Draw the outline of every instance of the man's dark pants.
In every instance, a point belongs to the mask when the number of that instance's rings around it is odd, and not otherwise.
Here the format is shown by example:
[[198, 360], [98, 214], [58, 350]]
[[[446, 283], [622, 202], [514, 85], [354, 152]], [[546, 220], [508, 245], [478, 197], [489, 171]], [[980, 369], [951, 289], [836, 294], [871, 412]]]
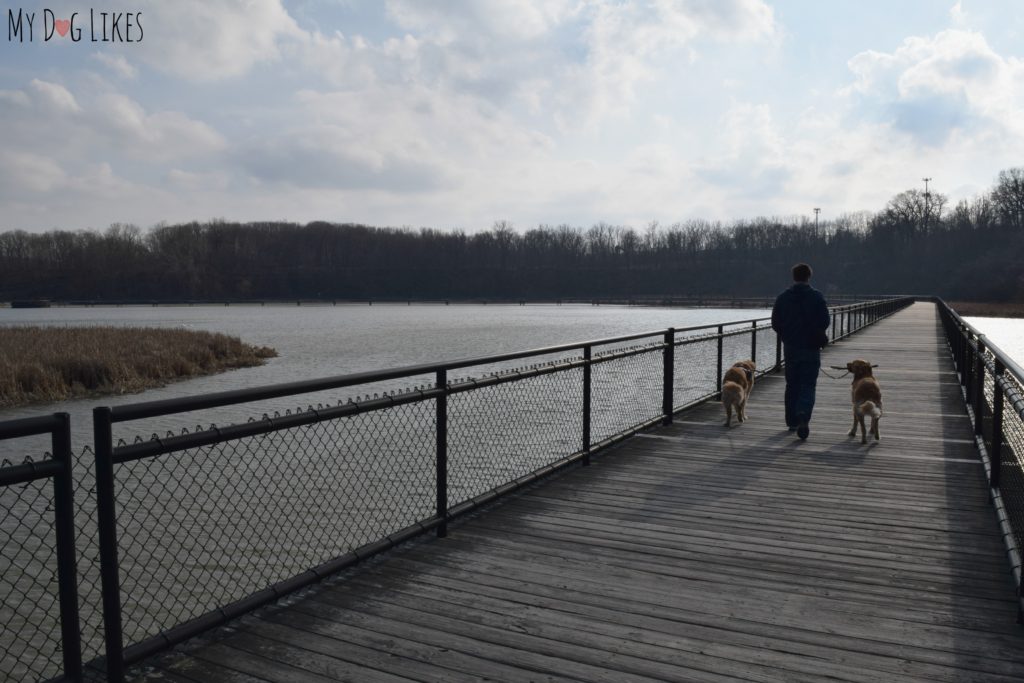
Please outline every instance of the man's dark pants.
[[786, 383], [785, 392], [785, 420], [788, 427], [797, 427], [802, 418], [806, 423], [810, 421], [815, 401], [816, 383], [820, 367], [820, 351], [816, 349], [804, 349], [791, 347], [787, 345], [784, 348], [785, 374]]

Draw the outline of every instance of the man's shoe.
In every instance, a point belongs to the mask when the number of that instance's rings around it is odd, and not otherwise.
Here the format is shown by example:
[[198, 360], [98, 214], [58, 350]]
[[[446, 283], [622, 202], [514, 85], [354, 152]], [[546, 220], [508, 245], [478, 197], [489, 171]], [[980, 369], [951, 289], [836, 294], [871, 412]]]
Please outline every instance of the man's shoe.
[[798, 427], [796, 426], [789, 426], [788, 429], [789, 432], [794, 432], [796, 431]]
[[809, 435], [809, 426], [807, 421], [802, 420], [796, 429], [797, 435], [801, 440], [806, 440]]

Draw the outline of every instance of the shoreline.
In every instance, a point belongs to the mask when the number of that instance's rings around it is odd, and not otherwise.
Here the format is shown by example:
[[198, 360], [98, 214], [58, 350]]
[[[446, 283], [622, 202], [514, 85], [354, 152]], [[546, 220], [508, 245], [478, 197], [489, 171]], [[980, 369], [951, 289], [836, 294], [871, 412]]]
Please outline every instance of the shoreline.
[[959, 314], [964, 317], [1018, 318], [1024, 318], [1024, 303], [1002, 302], [980, 302], [948, 301], [949, 306]]

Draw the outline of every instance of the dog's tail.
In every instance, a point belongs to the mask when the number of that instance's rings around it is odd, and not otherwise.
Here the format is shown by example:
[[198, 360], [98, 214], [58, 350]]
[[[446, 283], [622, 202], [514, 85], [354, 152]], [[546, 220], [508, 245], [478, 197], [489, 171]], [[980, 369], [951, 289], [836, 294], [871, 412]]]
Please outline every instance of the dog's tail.
[[875, 419], [879, 419], [882, 415], [881, 406], [876, 404], [872, 401], [863, 401], [858, 407], [859, 414], [863, 416], [869, 415]]
[[742, 399], [744, 390], [742, 386], [735, 382], [729, 381], [723, 382], [721, 393], [723, 402], [729, 401], [738, 402]]

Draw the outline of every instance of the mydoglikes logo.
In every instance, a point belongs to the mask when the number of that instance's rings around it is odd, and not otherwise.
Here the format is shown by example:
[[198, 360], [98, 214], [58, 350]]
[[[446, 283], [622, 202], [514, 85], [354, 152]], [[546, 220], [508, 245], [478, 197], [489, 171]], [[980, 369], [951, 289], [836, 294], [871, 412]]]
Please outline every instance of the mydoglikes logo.
[[69, 16], [64, 18], [58, 17], [51, 9], [43, 9], [42, 12], [8, 9], [8, 42], [48, 42], [52, 40], [69, 39], [73, 42], [85, 41], [95, 43], [134, 43], [143, 41], [144, 33], [141, 18], [142, 12], [119, 12], [88, 10], [88, 12], [74, 12]]

